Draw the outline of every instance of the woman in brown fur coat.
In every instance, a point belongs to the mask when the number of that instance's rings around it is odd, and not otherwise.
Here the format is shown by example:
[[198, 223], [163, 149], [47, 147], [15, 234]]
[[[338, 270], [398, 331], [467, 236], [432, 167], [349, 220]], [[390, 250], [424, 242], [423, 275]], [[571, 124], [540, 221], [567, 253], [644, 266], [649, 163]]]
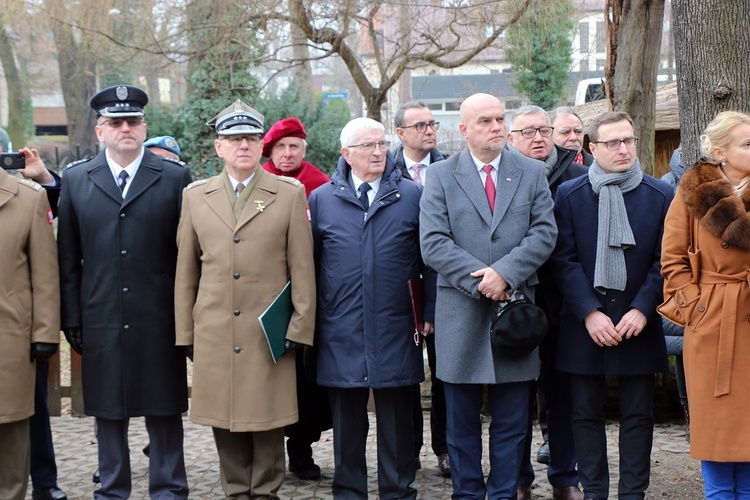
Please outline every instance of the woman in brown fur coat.
[[747, 187], [750, 180], [750, 115], [736, 112], [722, 112], [710, 123], [701, 139], [703, 159], [685, 173], [666, 218], [662, 250], [662, 273], [665, 279], [665, 298], [676, 305], [677, 315], [686, 325], [684, 341], [684, 360], [691, 411], [691, 457], [701, 460], [707, 498], [748, 498], [750, 494], [750, 342], [750, 191]]

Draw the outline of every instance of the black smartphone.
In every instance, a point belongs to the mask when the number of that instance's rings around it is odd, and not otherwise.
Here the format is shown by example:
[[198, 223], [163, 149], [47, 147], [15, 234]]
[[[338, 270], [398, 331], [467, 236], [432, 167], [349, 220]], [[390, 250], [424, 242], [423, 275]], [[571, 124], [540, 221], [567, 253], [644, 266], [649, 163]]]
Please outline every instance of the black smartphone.
[[10, 153], [0, 153], [0, 165], [3, 169], [8, 170], [14, 170], [21, 169], [25, 168], [25, 157], [23, 153], [15, 152]]

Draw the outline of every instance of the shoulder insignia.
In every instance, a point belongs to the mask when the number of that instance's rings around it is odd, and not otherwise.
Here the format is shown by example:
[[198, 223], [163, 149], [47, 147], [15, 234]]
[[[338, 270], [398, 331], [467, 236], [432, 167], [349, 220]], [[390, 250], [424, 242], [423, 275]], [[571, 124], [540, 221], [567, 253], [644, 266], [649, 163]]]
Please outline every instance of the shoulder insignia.
[[167, 161], [171, 163], [179, 165], [183, 167], [187, 167], [187, 164], [184, 162], [180, 160], [177, 160], [169, 158], [163, 157], [162, 160]]
[[282, 181], [286, 182], [295, 186], [302, 186], [302, 183], [297, 179], [293, 177], [283, 176], [281, 176], [277, 175], [277, 178]]
[[208, 182], [211, 179], [204, 179], [196, 181], [195, 181], [189, 184], [186, 188], [187, 189], [191, 189], [197, 186], [199, 186]]
[[63, 169], [67, 169], [78, 165], [89, 161], [94, 157], [87, 157], [70, 163]]
[[19, 178], [21, 179], [18, 179], [19, 184], [25, 185], [26, 186], [38, 191], [42, 189], [41, 185], [31, 180], [23, 178]]

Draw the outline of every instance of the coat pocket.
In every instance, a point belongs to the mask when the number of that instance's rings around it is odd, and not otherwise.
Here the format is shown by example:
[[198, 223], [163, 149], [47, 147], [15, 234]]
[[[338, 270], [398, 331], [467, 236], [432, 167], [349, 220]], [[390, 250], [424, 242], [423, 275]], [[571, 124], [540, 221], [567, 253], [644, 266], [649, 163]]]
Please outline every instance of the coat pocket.
[[687, 325], [693, 310], [700, 296], [700, 290], [697, 285], [691, 284], [668, 297], [662, 304], [657, 307], [659, 314], [676, 324], [683, 327]]

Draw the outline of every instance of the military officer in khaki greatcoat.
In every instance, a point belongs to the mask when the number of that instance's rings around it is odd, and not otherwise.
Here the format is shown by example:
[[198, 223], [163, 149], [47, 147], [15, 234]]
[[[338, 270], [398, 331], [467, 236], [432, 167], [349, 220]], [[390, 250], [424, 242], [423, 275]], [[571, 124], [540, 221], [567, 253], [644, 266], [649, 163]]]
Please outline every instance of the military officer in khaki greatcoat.
[[216, 129], [215, 151], [226, 165], [221, 175], [191, 184], [184, 192], [181, 222], [178, 231], [178, 254], [175, 303], [178, 345], [195, 346], [191, 415], [192, 422], [212, 426], [219, 455], [222, 485], [228, 498], [276, 498], [284, 477], [284, 427], [298, 420], [294, 356], [285, 355], [274, 363], [258, 318], [291, 279], [294, 312], [285, 337], [290, 345], [312, 345], [316, 297], [312, 239], [304, 187], [296, 179], [278, 177], [258, 167], [262, 146], [263, 116], [239, 99], [207, 123]]
[[28, 485], [30, 452], [29, 418], [34, 414], [35, 361], [45, 361], [56, 352], [59, 341], [60, 322], [59, 315], [59, 284], [56, 245], [52, 229], [52, 215], [44, 189], [34, 182], [13, 177], [0, 168], [0, 229], [3, 235], [0, 239], [0, 334], [0, 448], [0, 499], [24, 499]]

